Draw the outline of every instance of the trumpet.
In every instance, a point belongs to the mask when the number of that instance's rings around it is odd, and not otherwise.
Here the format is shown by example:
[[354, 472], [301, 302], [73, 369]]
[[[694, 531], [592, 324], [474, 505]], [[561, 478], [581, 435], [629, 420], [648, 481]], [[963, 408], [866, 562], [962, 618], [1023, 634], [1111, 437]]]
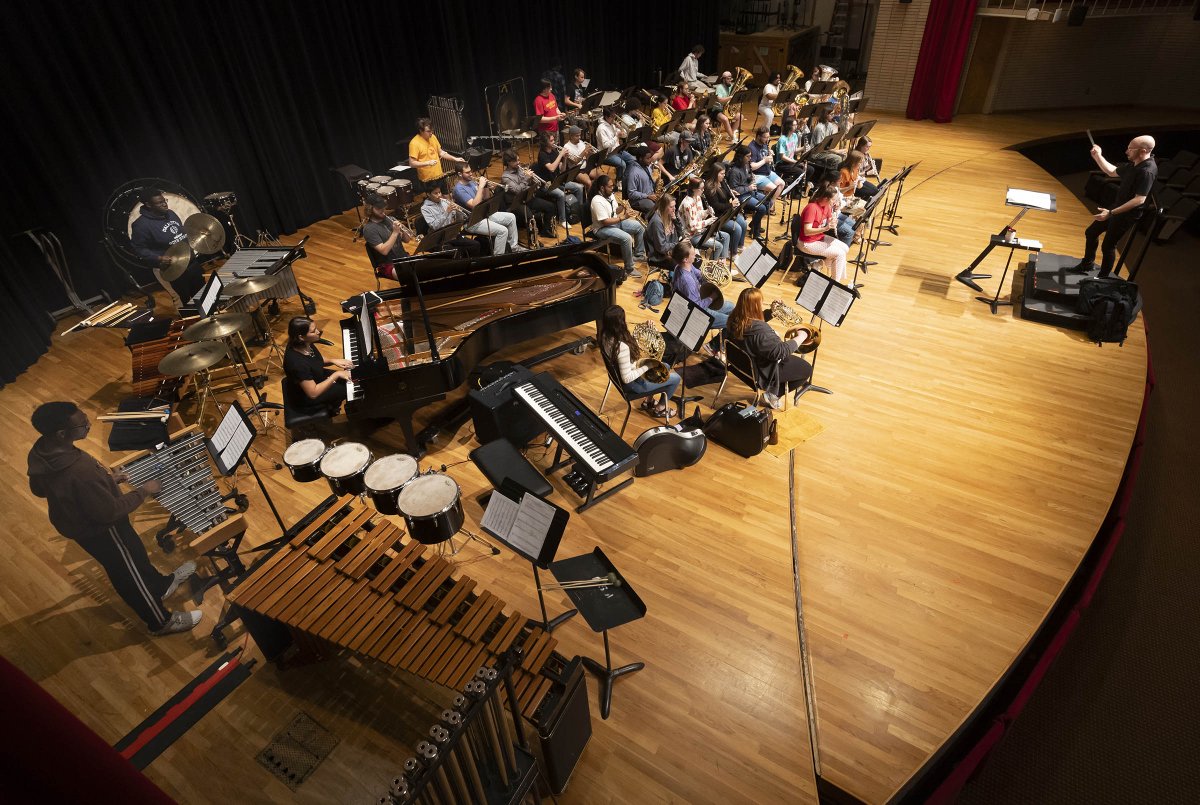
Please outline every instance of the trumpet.
[[461, 220], [464, 221], [470, 217], [470, 212], [454, 201], [446, 200], [447, 203], [451, 212], [451, 217], [456, 223]]
[[811, 324], [804, 323], [798, 313], [787, 304], [779, 300], [775, 300], [771, 304], [770, 308], [773, 318], [777, 319], [787, 327], [797, 329], [804, 334], [804, 339], [799, 339], [799, 344], [796, 351], [802, 355], [816, 350], [821, 344], [821, 331]]
[[403, 240], [411, 240], [415, 239], [415, 233], [400, 220], [385, 215], [385, 220], [389, 222], [389, 224], [394, 226], [398, 224], [399, 228], [398, 230]]
[[544, 187], [547, 183], [545, 179], [544, 179], [530, 168], [524, 166], [520, 166], [519, 171], [520, 175], [525, 177], [538, 187]]

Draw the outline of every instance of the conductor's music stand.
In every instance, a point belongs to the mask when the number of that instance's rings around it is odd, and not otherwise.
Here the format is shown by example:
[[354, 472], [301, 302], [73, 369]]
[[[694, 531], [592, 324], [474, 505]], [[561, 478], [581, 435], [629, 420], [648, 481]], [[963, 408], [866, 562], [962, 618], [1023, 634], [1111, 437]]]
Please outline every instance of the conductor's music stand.
[[589, 657], [582, 657], [583, 664], [601, 679], [600, 705], [602, 718], [607, 719], [610, 715], [613, 682], [619, 677], [644, 669], [644, 662], [635, 662], [613, 669], [608, 630], [644, 617], [647, 611], [644, 603], [598, 546], [590, 553], [555, 562], [549, 567], [560, 585], [568, 585], [602, 577], [615, 576], [617, 584], [579, 587], [565, 586], [564, 591], [593, 631], [603, 633], [605, 660], [603, 664]]
[[[1006, 193], [1005, 205], [1019, 207], [1019, 210], [1011, 222], [998, 233], [990, 237], [988, 244], [969, 266], [955, 276], [956, 280], [981, 293], [986, 293], [974, 280], [989, 278], [993, 275], [974, 273], [974, 269], [982, 263], [995, 247], [1009, 247], [1009, 256], [1001, 282], [1002, 286], [1011, 262], [1013, 251], [1018, 248], [1034, 250], [1040, 250], [1041, 244], [1036, 241], [1022, 241], [1015, 236], [1015, 226], [1027, 212], [1033, 209], [1050, 212], [1056, 212], [1056, 196], [1052, 193], [1023, 190], [1009, 187]], [[999, 304], [1012, 304], [1011, 300], [1004, 303], [998, 302], [999, 288], [994, 298], [976, 297], [981, 301], [989, 304], [994, 315]], [[1030, 244], [1037, 244], [1035, 248]]]
[[539, 569], [550, 569], [570, 516], [568, 511], [551, 503], [510, 478], [504, 478], [500, 487], [491, 493], [480, 525], [485, 532], [516, 553], [531, 562], [544, 630], [549, 633], [576, 614], [576, 609], [567, 610], [552, 619], [548, 617]]

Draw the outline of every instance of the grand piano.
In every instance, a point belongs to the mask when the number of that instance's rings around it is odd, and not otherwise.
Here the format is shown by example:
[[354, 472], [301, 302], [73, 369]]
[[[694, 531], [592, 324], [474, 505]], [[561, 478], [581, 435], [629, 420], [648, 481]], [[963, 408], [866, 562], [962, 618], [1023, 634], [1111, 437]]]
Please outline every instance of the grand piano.
[[341, 321], [344, 357], [355, 364], [347, 391], [347, 414], [350, 419], [393, 418], [400, 423], [409, 452], [420, 457], [435, 427], [426, 428], [420, 436], [413, 431], [413, 415], [417, 410], [441, 400], [467, 380], [471, 371], [487, 358], [502, 349], [583, 324], [599, 322], [606, 308], [613, 303], [615, 271], [593, 251], [593, 244], [576, 244], [495, 257], [461, 260], [420, 258], [396, 264], [401, 285], [387, 290], [361, 293], [341, 303], [349, 317]]

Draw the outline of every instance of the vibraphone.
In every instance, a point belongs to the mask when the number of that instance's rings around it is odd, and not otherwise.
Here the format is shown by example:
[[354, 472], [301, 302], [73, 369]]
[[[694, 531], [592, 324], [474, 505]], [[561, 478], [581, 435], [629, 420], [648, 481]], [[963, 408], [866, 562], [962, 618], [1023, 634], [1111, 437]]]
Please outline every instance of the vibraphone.
[[158, 541], [169, 551], [174, 544], [165, 537], [180, 526], [201, 538], [191, 542], [191, 547], [206, 552], [242, 534], [246, 527], [243, 516], [228, 509], [224, 504], [225, 498], [216, 486], [203, 431], [194, 425], [173, 434], [169, 443], [122, 458], [112, 466], [127, 475], [128, 483], [137, 486], [151, 479], [157, 479], [163, 487], [154, 498], [171, 513], [171, 521], [159, 532]]
[[504, 614], [505, 603], [490, 592], [476, 589], [476, 582], [466, 576], [454, 578], [454, 565], [423, 544], [406, 538], [403, 530], [354, 496], [330, 497], [300, 522], [270, 556], [260, 561], [226, 597], [268, 658], [277, 659], [293, 642], [318, 655], [342, 648], [460, 691], [482, 665], [492, 665], [505, 650], [519, 649], [522, 661], [513, 671], [513, 688], [520, 713], [535, 721], [555, 704], [551, 691], [562, 691], [578, 660], [568, 661], [554, 651], [556, 640], [518, 613]]
[[[238, 279], [276, 274], [281, 278], [280, 282], [270, 289], [238, 298], [225, 309], [230, 312], [251, 312], [265, 300], [299, 297], [310, 315], [315, 312], [315, 302], [301, 291], [293, 267], [294, 262], [305, 257], [304, 240], [294, 246], [245, 247], [237, 250], [216, 271], [222, 282], [226, 286]], [[225, 301], [234, 298], [222, 293], [220, 300]]]

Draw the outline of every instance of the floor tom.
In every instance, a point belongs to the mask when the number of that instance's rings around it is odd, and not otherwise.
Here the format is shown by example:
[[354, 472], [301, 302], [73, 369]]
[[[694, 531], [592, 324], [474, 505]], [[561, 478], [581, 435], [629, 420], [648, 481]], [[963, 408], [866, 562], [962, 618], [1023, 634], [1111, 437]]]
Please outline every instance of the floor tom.
[[438, 544], [447, 540], [461, 529], [464, 519], [460, 486], [446, 474], [435, 473], [417, 477], [404, 486], [398, 498], [398, 507], [412, 537], [422, 544]]
[[416, 477], [419, 469], [416, 459], [406, 454], [396, 454], [383, 457], [370, 465], [364, 476], [364, 485], [375, 509], [382, 513], [394, 515], [400, 514], [398, 499], [404, 486]]
[[294, 480], [304, 483], [315, 481], [321, 478], [320, 461], [327, 451], [325, 443], [318, 439], [304, 439], [293, 443], [288, 447], [283, 456], [283, 460]]
[[364, 475], [373, 457], [365, 445], [354, 442], [346, 442], [330, 448], [320, 460], [320, 472], [327, 480], [334, 495], [360, 495], [365, 493]]

